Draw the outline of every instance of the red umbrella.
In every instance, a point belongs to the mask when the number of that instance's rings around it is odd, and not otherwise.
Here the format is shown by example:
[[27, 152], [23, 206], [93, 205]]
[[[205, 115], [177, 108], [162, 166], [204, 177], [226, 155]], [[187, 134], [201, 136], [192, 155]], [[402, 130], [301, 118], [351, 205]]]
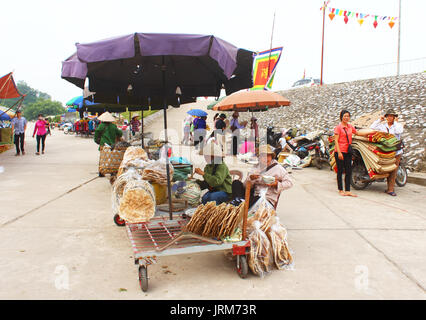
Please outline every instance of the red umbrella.
[[274, 108], [282, 106], [290, 106], [290, 101], [279, 94], [271, 91], [261, 90], [253, 90], [251, 91], [242, 91], [236, 92], [226, 97], [215, 105], [212, 110], [221, 111], [242, 111], [240, 112], [249, 111], [265, 111], [271, 108]]

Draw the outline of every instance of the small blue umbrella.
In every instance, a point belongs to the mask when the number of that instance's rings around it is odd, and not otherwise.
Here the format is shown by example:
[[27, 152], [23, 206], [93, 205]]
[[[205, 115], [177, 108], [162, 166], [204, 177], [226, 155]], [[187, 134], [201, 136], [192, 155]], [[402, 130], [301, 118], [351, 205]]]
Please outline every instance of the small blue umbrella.
[[0, 110], [0, 120], [4, 120], [8, 121], [9, 120], [10, 122], [11, 118], [7, 113]]
[[207, 116], [208, 114], [208, 113], [200, 109], [192, 109], [186, 113], [193, 116], [204, 117], [202, 116]]
[[[94, 103], [88, 100], [84, 100], [84, 104], [85, 106], [89, 106], [96, 105], [96, 103]], [[82, 101], [77, 104], [79, 109], [81, 109], [83, 106], [83, 100], [80, 100]]]

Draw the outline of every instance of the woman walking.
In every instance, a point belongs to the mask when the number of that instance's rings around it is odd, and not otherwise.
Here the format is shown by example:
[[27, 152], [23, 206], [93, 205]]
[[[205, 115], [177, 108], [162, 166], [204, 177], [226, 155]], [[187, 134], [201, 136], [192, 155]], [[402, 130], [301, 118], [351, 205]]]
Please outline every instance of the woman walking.
[[[341, 123], [335, 127], [334, 131], [335, 147], [334, 156], [336, 161], [337, 169], [337, 179], [338, 191], [340, 195], [345, 196], [349, 196], [356, 197], [358, 196], [350, 192], [350, 185], [352, 169], [352, 135], [355, 134], [364, 136], [368, 134], [356, 132], [358, 131], [349, 123], [350, 117], [350, 113], [346, 110], [342, 110], [340, 113], [340, 119]], [[345, 191], [343, 191], [343, 187], [342, 178], [343, 172], [345, 172]]]
[[33, 139], [36, 134], [37, 134], [37, 139], [36, 137], [37, 143], [37, 150], [36, 155], [40, 155], [40, 141], [42, 145], [42, 154], [44, 154], [45, 146], [45, 142], [47, 133], [46, 126], [46, 122], [44, 119], [42, 114], [40, 114], [39, 113], [37, 122], [35, 124], [33, 135]]
[[190, 144], [191, 140], [191, 128], [193, 117], [190, 115], [189, 115], [184, 119], [183, 124], [183, 136], [182, 143], [183, 145], [187, 145]]

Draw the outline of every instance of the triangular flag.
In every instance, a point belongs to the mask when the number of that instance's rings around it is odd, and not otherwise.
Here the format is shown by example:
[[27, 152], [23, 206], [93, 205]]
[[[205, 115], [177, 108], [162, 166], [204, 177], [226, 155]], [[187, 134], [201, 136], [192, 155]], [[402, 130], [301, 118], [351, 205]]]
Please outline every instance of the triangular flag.
[[377, 20], [375, 20], [373, 24], [374, 28], [376, 28], [378, 24]]
[[359, 19], [358, 22], [360, 25], [361, 26], [363, 24], [364, 20], [365, 19]]
[[335, 15], [334, 13], [330, 13], [329, 16], [330, 20], [334, 20], [332, 19], [336, 16]]
[[390, 21], [389, 24], [390, 28], [394, 28], [393, 27], [395, 23], [392, 21]]
[[346, 25], [348, 21], [348, 18], [345, 14], [344, 21]]

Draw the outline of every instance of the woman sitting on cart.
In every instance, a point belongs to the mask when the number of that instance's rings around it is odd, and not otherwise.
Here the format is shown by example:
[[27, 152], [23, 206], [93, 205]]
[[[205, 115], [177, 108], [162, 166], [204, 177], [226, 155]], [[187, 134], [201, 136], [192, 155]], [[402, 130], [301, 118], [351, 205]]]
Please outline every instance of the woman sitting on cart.
[[199, 168], [194, 169], [196, 174], [203, 176], [204, 180], [196, 180], [202, 189], [208, 188], [209, 190], [202, 198], [202, 203], [205, 204], [210, 201], [215, 201], [217, 205], [218, 205], [231, 199], [232, 189], [232, 179], [228, 167], [223, 161], [224, 154], [220, 146], [213, 141], [207, 143], [203, 149], [203, 154], [207, 164], [204, 169], [204, 171]]
[[[267, 201], [276, 209], [279, 197], [282, 191], [290, 188], [294, 185], [287, 171], [274, 159], [275, 154], [273, 148], [269, 145], [263, 145], [259, 147], [260, 158], [259, 156], [259, 165], [253, 172], [249, 174], [244, 184], [239, 181], [234, 181], [232, 186], [233, 194], [233, 204], [237, 205], [245, 196], [245, 187], [249, 181], [252, 185], [249, 205], [251, 207], [260, 197], [260, 190], [267, 187], [266, 196]], [[275, 178], [275, 181], [269, 183], [265, 183], [262, 176], [269, 176]]]
[[106, 144], [112, 147], [123, 136], [123, 132], [119, 129], [117, 127], [113, 122], [116, 120], [112, 114], [108, 112], [105, 112], [98, 118], [102, 123], [96, 128], [94, 138], [95, 142], [100, 145], [99, 149]]

